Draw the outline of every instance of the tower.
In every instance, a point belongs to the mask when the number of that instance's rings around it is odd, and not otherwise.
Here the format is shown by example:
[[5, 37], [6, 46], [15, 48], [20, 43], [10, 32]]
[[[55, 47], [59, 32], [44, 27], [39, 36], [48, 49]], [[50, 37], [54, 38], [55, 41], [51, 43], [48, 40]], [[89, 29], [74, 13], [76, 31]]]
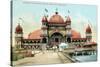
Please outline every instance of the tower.
[[86, 29], [86, 34], [87, 42], [91, 42], [92, 38], [92, 32], [90, 26], [88, 24], [88, 27]]
[[43, 40], [42, 38], [42, 43], [47, 43], [48, 42], [47, 29], [48, 28], [47, 25], [48, 21], [47, 16], [43, 16], [42, 21], [42, 32], [43, 30], [42, 34]]
[[19, 25], [21, 24], [18, 24], [15, 30], [15, 45], [17, 49], [20, 49], [22, 45], [23, 34], [23, 30], [21, 26]]
[[68, 43], [72, 42], [71, 41], [71, 19], [68, 15], [67, 18], [65, 22], [66, 24], [66, 38]]

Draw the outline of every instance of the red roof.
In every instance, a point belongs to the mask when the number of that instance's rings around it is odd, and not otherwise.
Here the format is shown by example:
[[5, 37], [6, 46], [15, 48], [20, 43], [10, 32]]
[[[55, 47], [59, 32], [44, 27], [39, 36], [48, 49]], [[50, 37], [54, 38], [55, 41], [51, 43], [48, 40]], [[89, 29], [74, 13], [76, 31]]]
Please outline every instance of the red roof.
[[86, 33], [92, 33], [90, 26], [88, 24], [88, 27], [86, 29]]
[[28, 39], [41, 39], [40, 34], [41, 36], [42, 30], [39, 29], [34, 31], [28, 35]]
[[19, 23], [15, 30], [15, 33], [23, 33], [23, 30], [21, 26], [20, 25]]
[[42, 22], [48, 22], [48, 20], [46, 16], [45, 15], [42, 19]]
[[[42, 31], [43, 30], [39, 29], [34, 31], [28, 35], [28, 39], [41, 39], [42, 37], [41, 38], [42, 32]], [[72, 33], [72, 38], [81, 38], [80, 32], [79, 34], [77, 31], [73, 30], [71, 31]]]

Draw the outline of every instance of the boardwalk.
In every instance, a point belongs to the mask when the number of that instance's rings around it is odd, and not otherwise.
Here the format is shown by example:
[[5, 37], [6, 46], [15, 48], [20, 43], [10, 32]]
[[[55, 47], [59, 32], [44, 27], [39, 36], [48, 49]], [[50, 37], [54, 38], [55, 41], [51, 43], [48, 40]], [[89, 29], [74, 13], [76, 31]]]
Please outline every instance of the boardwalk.
[[26, 65], [32, 65], [45, 64], [56, 64], [67, 63], [71, 63], [71, 61], [70, 60], [66, 58], [61, 54], [58, 55], [58, 52], [51, 51], [47, 51], [44, 53], [40, 52], [40, 53], [35, 55], [35, 57], [30, 57], [26, 58], [13, 62], [14, 65], [22, 65], [20, 66], [24, 65], [28, 66]]

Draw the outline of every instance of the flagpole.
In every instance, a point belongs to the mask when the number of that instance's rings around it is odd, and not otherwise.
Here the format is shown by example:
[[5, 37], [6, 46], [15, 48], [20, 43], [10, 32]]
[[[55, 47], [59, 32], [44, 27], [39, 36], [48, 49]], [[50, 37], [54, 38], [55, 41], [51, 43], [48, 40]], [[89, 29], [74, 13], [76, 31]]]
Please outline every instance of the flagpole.
[[46, 15], [44, 16], [48, 17], [48, 13], [47, 15], [48, 11], [45, 7], [45, 9]]

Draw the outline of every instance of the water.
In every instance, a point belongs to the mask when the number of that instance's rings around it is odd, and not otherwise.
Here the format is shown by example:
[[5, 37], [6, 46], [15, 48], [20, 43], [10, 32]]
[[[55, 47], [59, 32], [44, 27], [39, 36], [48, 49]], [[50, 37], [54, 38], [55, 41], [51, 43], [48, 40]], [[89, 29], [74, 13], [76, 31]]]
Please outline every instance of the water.
[[73, 58], [81, 62], [86, 62], [93, 61], [97, 61], [97, 55], [87, 55], [83, 56], [73, 56]]

